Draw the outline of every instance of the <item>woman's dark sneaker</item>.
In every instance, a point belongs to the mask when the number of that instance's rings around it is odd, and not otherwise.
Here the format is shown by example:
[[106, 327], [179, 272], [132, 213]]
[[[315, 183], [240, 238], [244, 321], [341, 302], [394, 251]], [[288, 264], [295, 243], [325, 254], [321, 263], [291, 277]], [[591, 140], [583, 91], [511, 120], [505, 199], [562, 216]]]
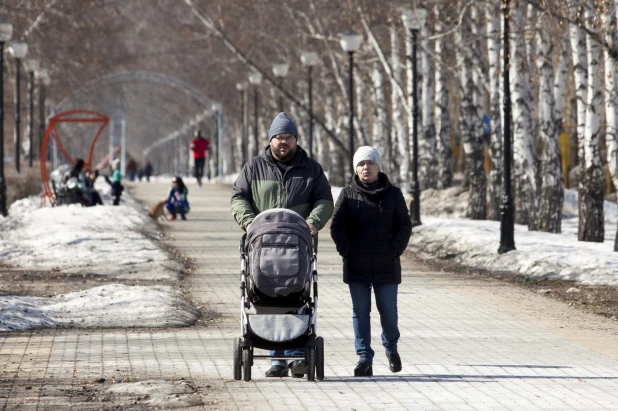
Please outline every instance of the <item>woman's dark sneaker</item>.
[[389, 364], [390, 371], [394, 373], [400, 372], [402, 369], [402, 365], [400, 357], [398, 353], [393, 353], [395, 354], [386, 354]]
[[359, 361], [356, 366], [354, 370], [354, 376], [357, 377], [369, 377], [373, 376], [372, 368], [372, 364], [366, 361]]
[[266, 371], [265, 376], [268, 377], [284, 377], [288, 376], [288, 367], [279, 365], [272, 365], [270, 369]]

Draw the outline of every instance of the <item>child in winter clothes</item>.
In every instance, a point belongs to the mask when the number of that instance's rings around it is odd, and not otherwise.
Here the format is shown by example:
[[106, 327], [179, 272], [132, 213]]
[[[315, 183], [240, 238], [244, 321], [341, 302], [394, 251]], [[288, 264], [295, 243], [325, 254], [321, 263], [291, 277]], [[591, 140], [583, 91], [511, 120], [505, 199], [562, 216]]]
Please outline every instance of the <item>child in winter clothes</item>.
[[166, 208], [171, 215], [171, 220], [175, 220], [177, 213], [181, 215], [182, 220], [186, 220], [186, 215], [190, 210], [188, 199], [188, 190], [181, 177], [177, 176], [172, 179], [172, 187], [170, 190], [165, 204]]
[[113, 199], [113, 205], [115, 206], [119, 205], [121, 195], [124, 188], [121, 182], [122, 177], [120, 170], [120, 159], [116, 159], [112, 161], [113, 172], [111, 180], [106, 175], [105, 178], [106, 182], [111, 185], [112, 188], [111, 192]]

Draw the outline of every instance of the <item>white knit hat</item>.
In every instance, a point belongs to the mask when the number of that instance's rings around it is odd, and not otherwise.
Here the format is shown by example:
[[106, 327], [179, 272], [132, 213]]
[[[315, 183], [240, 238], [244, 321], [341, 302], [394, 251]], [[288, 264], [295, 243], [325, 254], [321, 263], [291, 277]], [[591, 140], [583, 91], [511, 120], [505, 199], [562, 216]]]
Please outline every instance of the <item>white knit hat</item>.
[[376, 149], [370, 146], [363, 146], [358, 148], [353, 157], [354, 168], [356, 169], [357, 166], [361, 161], [368, 160], [372, 161], [377, 164], [380, 170], [382, 170], [382, 166], [380, 154]]

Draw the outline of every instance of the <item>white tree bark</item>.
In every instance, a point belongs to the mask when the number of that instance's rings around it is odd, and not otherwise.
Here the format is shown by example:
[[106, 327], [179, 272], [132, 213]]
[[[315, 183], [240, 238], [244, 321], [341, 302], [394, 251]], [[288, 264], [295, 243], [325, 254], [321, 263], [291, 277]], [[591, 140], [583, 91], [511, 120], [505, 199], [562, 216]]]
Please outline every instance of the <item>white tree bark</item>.
[[[588, 92], [584, 138], [584, 160], [585, 169], [580, 179], [579, 190], [579, 224], [578, 237], [579, 241], [604, 242], [604, 219], [603, 210], [605, 174], [601, 163], [600, 148], [600, 105], [601, 101], [600, 62], [601, 51], [599, 43], [588, 33], [586, 37], [588, 71]], [[596, 33], [596, 29], [592, 22], [594, 14], [588, 7], [585, 12], [586, 25], [591, 32]]]
[[[408, 107], [407, 111], [408, 129], [408, 143], [407, 143], [409, 150], [410, 165], [409, 174], [406, 180], [411, 183], [412, 179], [413, 166], [412, 161], [414, 148], [413, 145], [413, 134], [414, 118], [413, 114], [414, 106], [414, 102], [412, 96], [413, 81], [415, 80], [413, 77], [413, 66], [411, 58], [407, 57], [406, 60], [406, 83], [408, 94]], [[413, 41], [412, 36], [409, 30], [406, 30], [406, 56], [412, 56]]]
[[490, 165], [489, 181], [487, 187], [487, 218], [496, 221], [500, 220], [500, 209], [502, 193], [502, 175], [503, 171], [502, 156], [502, 123], [501, 119], [502, 105], [502, 101], [500, 97], [500, 72], [501, 62], [500, 58], [501, 52], [500, 9], [494, 4], [488, 3], [486, 7], [487, 35], [487, 40], [489, 71], [489, 106], [490, 126], [491, 130], [489, 151]]
[[[510, 74], [513, 108], [513, 153], [515, 197], [515, 223], [524, 224], [533, 230], [535, 221], [535, 203], [538, 198], [538, 192], [535, 163], [536, 153], [535, 141], [530, 118], [532, 116], [529, 97], [530, 77], [530, 70], [525, 42], [523, 36], [514, 36], [511, 45], [511, 67]], [[524, 26], [522, 11], [516, 8], [512, 8], [511, 13], [513, 25], [520, 28]]]
[[538, 115], [540, 138], [542, 144], [541, 163], [541, 189], [538, 224], [538, 230], [548, 232], [561, 233], [562, 208], [564, 197], [564, 192], [560, 160], [559, 137], [559, 132], [556, 128], [554, 89], [554, 76], [552, 64], [553, 48], [549, 34], [545, 30], [544, 24], [548, 19], [543, 17], [536, 29], [536, 47], [537, 51], [536, 66], [539, 80], [538, 84], [539, 90], [539, 111]]
[[[578, 154], [578, 163], [581, 179], [581, 171], [585, 163], [584, 142], [584, 138], [586, 115], [586, 106], [588, 90], [588, 85], [586, 47], [586, 37], [584, 31], [579, 28], [577, 24], [569, 24], [569, 30], [575, 81], [575, 86], [577, 102], [577, 132]], [[579, 0], [573, 0], [571, 14], [573, 19], [579, 9]]]
[[[479, 125], [479, 116], [474, 101], [476, 90], [473, 55], [471, 48], [472, 43], [468, 44], [472, 39], [470, 26], [464, 23], [458, 32], [457, 50], [458, 64], [460, 68], [460, 126], [466, 164], [466, 173], [469, 179], [469, 200], [467, 210], [467, 217], [476, 220], [486, 219], [486, 179], [483, 167], [484, 162], [481, 132]], [[471, 19], [470, 24], [474, 24], [474, 19]]]
[[[327, 139], [328, 154], [324, 157], [328, 159], [329, 180], [331, 185], [346, 186], [350, 181], [346, 181], [345, 170], [349, 168], [348, 161], [344, 161], [339, 154], [341, 152], [330, 138]], [[330, 130], [334, 130], [339, 134], [341, 131], [340, 123], [334, 119], [338, 117], [332, 90], [332, 87], [329, 87], [330, 92], [327, 93], [324, 107], [325, 109], [325, 119], [327, 126]]]
[[[442, 58], [442, 38], [435, 40], [434, 52], [435, 64], [435, 81], [436, 89], [435, 96], [436, 118], [436, 138], [437, 156], [438, 160], [437, 165], [437, 172], [438, 176], [437, 189], [443, 189], [451, 187], [453, 178], [452, 171], [452, 153], [450, 139], [450, 130], [448, 104], [448, 88], [444, 64]], [[436, 17], [435, 32], [442, 32], [442, 27], [440, 17], [440, 7], [434, 7]]]
[[[404, 111], [399, 94], [395, 87], [392, 87], [391, 97], [392, 111], [392, 128], [391, 132], [393, 145], [395, 148], [395, 142], [398, 151], [398, 155], [393, 157], [393, 161], [397, 160], [398, 170], [399, 173], [396, 180], [393, 174], [393, 178], [398, 186], [404, 191], [408, 192], [409, 182], [409, 171], [410, 163], [408, 139], [408, 135], [404, 118]], [[401, 84], [402, 78], [402, 66], [400, 56], [400, 46], [399, 35], [393, 22], [390, 26], [391, 56], [392, 77], [396, 83]]]
[[368, 136], [368, 120], [367, 97], [367, 88], [365, 79], [360, 70], [356, 69], [354, 74], [355, 80], [356, 107], [355, 110], [356, 115], [355, 118], [355, 148], [368, 145], [370, 144]]
[[[607, 49], [604, 49], [604, 65], [605, 73], [604, 77], [605, 81], [604, 88], [606, 124], [606, 138], [607, 160], [608, 165], [612, 178], [615, 187], [618, 187], [618, 91], [618, 85], [616, 79], [616, 60], [611, 55]], [[608, 11], [609, 15], [603, 15], [603, 26], [606, 31], [608, 43], [612, 50], [616, 51], [616, 31], [612, 24], [612, 19], [617, 18], [618, 8], [618, 0], [614, 0], [613, 8]], [[614, 251], [618, 251], [618, 232], [617, 230], [614, 242]]]
[[554, 109], [556, 125], [556, 129], [560, 134], [562, 131], [564, 108], [564, 97], [567, 74], [567, 62], [569, 58], [569, 52], [568, 37], [564, 36], [561, 40], [560, 48], [561, 48], [555, 75], [554, 86], [554, 91], [555, 109]]
[[422, 91], [421, 95], [422, 101], [421, 109], [422, 113], [422, 130], [419, 150], [420, 157], [419, 180], [421, 189], [432, 188], [437, 188], [437, 176], [436, 169], [437, 165], [436, 150], [436, 136], [434, 120], [434, 77], [432, 74], [434, 68], [434, 64], [429, 47], [429, 43], [427, 40], [428, 30], [426, 25], [421, 32], [422, 37], [420, 50], [421, 54], [422, 87]]
[[372, 68], [372, 77], [373, 89], [372, 98], [373, 112], [372, 143], [381, 155], [384, 172], [390, 175], [390, 147], [387, 130], [388, 125], [387, 122], [386, 103], [384, 85], [384, 79], [379, 62], [375, 61]]

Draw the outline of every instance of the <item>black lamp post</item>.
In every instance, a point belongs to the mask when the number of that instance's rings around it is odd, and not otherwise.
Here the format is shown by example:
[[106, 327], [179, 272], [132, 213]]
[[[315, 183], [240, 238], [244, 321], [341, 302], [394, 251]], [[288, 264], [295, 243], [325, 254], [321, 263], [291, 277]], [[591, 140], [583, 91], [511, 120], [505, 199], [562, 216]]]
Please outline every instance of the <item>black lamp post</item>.
[[5, 155], [4, 150], [4, 104], [3, 74], [4, 60], [4, 45], [12, 37], [12, 24], [5, 20], [0, 20], [0, 215], [4, 216], [8, 215], [7, 209], [6, 184], [4, 170], [4, 159]]
[[410, 190], [412, 197], [409, 207], [411, 221], [413, 226], [417, 226], [422, 224], [420, 217], [420, 186], [418, 180], [418, 95], [417, 91], [418, 87], [417, 62], [417, 35], [419, 31], [425, 23], [426, 13], [425, 9], [404, 10], [402, 17], [403, 23], [408, 29], [410, 33], [412, 45], [412, 55], [408, 57], [411, 61], [412, 65], [412, 88], [411, 92], [412, 102], [412, 141], [413, 145], [412, 150], [412, 178], [410, 184]]
[[26, 42], [19, 40], [14, 40], [9, 45], [9, 51], [16, 60], [16, 83], [15, 106], [15, 163], [16, 171], [20, 173], [20, 154], [21, 150], [20, 133], [20, 71], [21, 61], [26, 55], [28, 50], [28, 46]]
[[255, 86], [254, 91], [254, 155], [259, 155], [260, 151], [259, 144], [259, 135], [258, 124], [259, 120], [258, 115], [258, 104], [259, 102], [258, 87], [262, 80], [262, 74], [256, 71], [251, 73], [249, 77], [249, 82]]
[[354, 166], [353, 162], [354, 150], [354, 106], [353, 102], [354, 88], [353, 68], [354, 64], [353, 55], [359, 48], [362, 40], [362, 36], [354, 31], [350, 30], [340, 35], [340, 43], [343, 50], [348, 53], [349, 57], [349, 109], [350, 107], [349, 116], [349, 137], [348, 141], [349, 163], [352, 177], [354, 174]]
[[313, 108], [312, 85], [312, 70], [317, 62], [318, 56], [316, 52], [311, 51], [301, 52], [301, 62], [303, 65], [308, 67], [308, 94], [309, 116], [308, 135], [309, 153], [309, 157], [313, 158]]
[[39, 82], [39, 129], [38, 148], [39, 158], [40, 160], [41, 147], [46, 127], [45, 108], [46, 90], [46, 86], [50, 85], [50, 79], [48, 73], [46, 69], [40, 69], [35, 72], [35, 76]]
[[29, 108], [28, 115], [28, 128], [29, 148], [28, 159], [29, 167], [32, 168], [33, 164], [34, 138], [34, 102], [35, 72], [39, 67], [39, 61], [36, 59], [28, 59], [24, 61], [24, 67], [29, 76], [28, 89]]
[[504, 37], [503, 40], [503, 73], [504, 95], [503, 106], [504, 114], [503, 137], [503, 160], [504, 166], [502, 203], [500, 208], [501, 216], [501, 222], [500, 226], [501, 232], [498, 253], [502, 254], [515, 249], [514, 236], [514, 211], [511, 181], [511, 164], [512, 160], [511, 143], [511, 123], [512, 119], [509, 74], [510, 65], [509, 60], [509, 0], [503, 0]]
[[284, 111], [284, 99], [282, 90], [283, 88], [283, 78], [287, 75], [289, 68], [289, 64], [284, 62], [280, 62], [273, 65], [273, 73], [279, 80], [279, 88], [281, 89], [279, 93], [279, 111], [282, 112]]
[[245, 99], [245, 91], [247, 87], [246, 82], [240, 82], [236, 84], [237, 91], [240, 91], [241, 109], [241, 164], [243, 167], [247, 160], [247, 141], [246, 130]]

